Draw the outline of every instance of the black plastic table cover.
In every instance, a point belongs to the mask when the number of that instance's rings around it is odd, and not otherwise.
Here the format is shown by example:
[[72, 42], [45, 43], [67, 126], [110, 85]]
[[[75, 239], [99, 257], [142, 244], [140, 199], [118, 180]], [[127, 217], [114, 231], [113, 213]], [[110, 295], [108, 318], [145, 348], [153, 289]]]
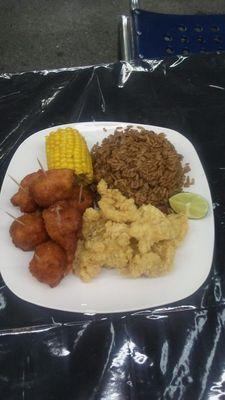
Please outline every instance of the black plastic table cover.
[[[79, 121], [122, 121], [151, 124], [172, 128], [189, 138], [197, 150], [206, 172], [213, 197], [216, 238], [213, 264], [209, 277], [199, 290], [191, 296], [179, 302], [162, 307], [125, 314], [89, 315], [57, 311], [36, 306], [21, 300], [11, 293], [2, 280], [0, 286], [0, 399], [46, 400], [65, 399], [85, 400], [168, 399], [225, 399], [225, 393], [225, 163], [225, 55], [196, 56], [173, 58], [161, 61], [149, 60], [137, 65], [119, 62], [114, 64], [47, 71], [0, 75], [0, 162], [2, 179], [11, 157], [20, 143], [33, 132], [55, 125]], [[198, 268], [197, 264], [189, 268]]]

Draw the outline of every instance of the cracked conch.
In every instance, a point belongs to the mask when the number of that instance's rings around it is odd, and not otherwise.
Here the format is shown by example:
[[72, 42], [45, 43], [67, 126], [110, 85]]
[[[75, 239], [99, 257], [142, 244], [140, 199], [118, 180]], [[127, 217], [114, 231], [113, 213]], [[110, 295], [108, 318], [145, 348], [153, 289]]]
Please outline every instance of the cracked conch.
[[85, 212], [83, 218], [83, 238], [79, 240], [74, 262], [74, 273], [79, 276], [82, 280], [87, 282], [99, 275], [103, 267], [116, 269], [122, 274], [126, 276], [136, 278], [142, 276], [151, 277], [155, 277], [163, 275], [169, 272], [172, 268], [176, 249], [184, 239], [188, 229], [188, 222], [186, 216], [182, 214], [171, 214], [167, 215], [163, 213], [157, 208], [149, 204], [143, 205], [138, 209], [133, 199], [128, 199], [121, 194], [119, 190], [115, 189], [109, 189], [105, 181], [101, 180], [98, 185], [98, 191], [101, 196], [99, 203], [99, 211], [89, 207]]

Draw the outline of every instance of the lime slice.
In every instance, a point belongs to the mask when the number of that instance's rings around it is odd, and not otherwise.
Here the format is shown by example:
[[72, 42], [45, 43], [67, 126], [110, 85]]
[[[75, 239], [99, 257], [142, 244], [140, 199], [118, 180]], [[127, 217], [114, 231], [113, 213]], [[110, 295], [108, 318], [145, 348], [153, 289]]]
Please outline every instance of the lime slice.
[[193, 219], [199, 219], [205, 217], [208, 211], [209, 206], [207, 200], [201, 196], [197, 194], [188, 192], [183, 192], [177, 194], [173, 196], [169, 199], [169, 203], [172, 209], [177, 213], [184, 213], [188, 218]]

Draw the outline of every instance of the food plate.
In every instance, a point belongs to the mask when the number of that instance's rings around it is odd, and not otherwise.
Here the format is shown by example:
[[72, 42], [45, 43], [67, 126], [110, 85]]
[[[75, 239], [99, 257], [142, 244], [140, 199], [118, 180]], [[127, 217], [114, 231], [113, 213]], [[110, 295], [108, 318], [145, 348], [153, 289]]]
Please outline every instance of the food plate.
[[157, 133], [164, 132], [169, 140], [173, 143], [177, 151], [184, 155], [184, 162], [190, 163], [191, 168], [190, 177], [195, 179], [195, 184], [188, 189], [205, 197], [209, 203], [209, 212], [205, 219], [199, 220], [189, 220], [189, 231], [181, 246], [177, 249], [173, 269], [168, 275], [156, 278], [141, 278], [135, 279], [123, 277], [115, 270], [104, 270], [100, 276], [89, 283], [85, 283], [70, 273], [56, 288], [52, 289], [36, 280], [29, 271], [28, 266], [33, 253], [21, 251], [12, 244], [9, 232], [9, 227], [12, 221], [5, 211], [19, 217], [20, 212], [10, 204], [10, 199], [17, 189], [15, 183], [10, 179], [9, 174], [19, 181], [26, 175], [38, 169], [37, 156], [46, 168], [45, 147], [45, 142], [44, 138], [49, 132], [58, 128], [70, 126], [79, 130], [85, 138], [90, 149], [98, 141], [99, 143], [119, 126], [126, 127], [128, 123], [114, 122], [94, 122], [63, 125], [46, 129], [32, 135], [23, 142], [17, 150], [11, 161], [4, 179], [0, 196], [1, 219], [0, 230], [1, 235], [0, 250], [1, 257], [0, 264], [2, 276], [6, 284], [13, 293], [24, 300], [39, 305], [55, 309], [74, 312], [97, 313], [108, 313], [138, 310], [162, 305], [180, 300], [192, 294], [200, 287], [207, 277], [211, 267], [214, 243], [214, 221], [211, 196], [206, 176], [196, 151], [190, 141], [179, 133], [170, 129], [155, 126], [143, 125], [142, 126]]

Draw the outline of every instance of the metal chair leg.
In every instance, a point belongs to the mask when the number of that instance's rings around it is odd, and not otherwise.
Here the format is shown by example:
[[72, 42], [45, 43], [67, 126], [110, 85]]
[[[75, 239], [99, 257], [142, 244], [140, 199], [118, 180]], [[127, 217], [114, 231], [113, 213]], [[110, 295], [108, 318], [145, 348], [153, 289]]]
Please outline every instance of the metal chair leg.
[[139, 9], [140, 8], [139, 1], [140, 0], [130, 0], [130, 4], [131, 10]]
[[124, 15], [122, 15], [120, 19], [119, 30], [119, 36], [120, 52], [121, 60], [129, 62], [133, 59], [132, 49], [132, 45], [131, 40], [132, 42], [131, 35], [130, 18]]

